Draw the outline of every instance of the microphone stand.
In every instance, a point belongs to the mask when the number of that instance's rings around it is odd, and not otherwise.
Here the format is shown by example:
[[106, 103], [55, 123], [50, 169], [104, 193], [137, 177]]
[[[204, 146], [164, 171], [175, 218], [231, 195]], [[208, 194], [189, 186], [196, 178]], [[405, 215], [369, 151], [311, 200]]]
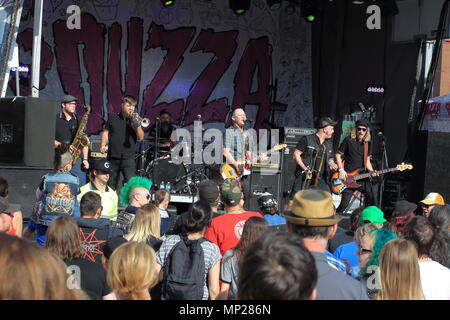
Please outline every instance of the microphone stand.
[[159, 146], [160, 124], [160, 119], [157, 119], [156, 125], [155, 128], [155, 141], [154, 154], [153, 161], [156, 161], [159, 150]]
[[[386, 137], [383, 135], [381, 136], [382, 140], [382, 155], [381, 170], [387, 169], [389, 167], [387, 154], [386, 147]], [[382, 208], [382, 203], [384, 188], [385, 180], [385, 176], [382, 176], [381, 179], [379, 194], [379, 198], [378, 207], [381, 208]]]

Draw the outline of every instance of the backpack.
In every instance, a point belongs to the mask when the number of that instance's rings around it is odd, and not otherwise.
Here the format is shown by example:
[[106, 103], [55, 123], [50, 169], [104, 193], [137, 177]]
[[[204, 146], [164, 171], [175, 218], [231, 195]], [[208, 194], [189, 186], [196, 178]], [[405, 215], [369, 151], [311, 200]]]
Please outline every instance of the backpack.
[[162, 300], [202, 300], [205, 282], [205, 265], [203, 248], [200, 245], [208, 240], [204, 238], [193, 240], [188, 239], [186, 235], [180, 235], [181, 240], [173, 247], [168, 256], [163, 270], [162, 291]]

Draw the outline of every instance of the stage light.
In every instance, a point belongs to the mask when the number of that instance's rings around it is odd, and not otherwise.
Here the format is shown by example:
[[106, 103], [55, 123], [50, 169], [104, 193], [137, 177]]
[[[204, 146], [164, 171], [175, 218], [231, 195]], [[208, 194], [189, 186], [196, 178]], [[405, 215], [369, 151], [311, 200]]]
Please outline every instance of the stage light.
[[301, 5], [301, 16], [305, 18], [307, 22], [312, 23], [316, 21], [320, 16], [321, 15], [321, 11], [316, 1], [312, 0], [302, 0]]
[[161, 4], [166, 7], [169, 6], [173, 5], [175, 2], [175, 0], [160, 0]]
[[282, 4], [282, 0], [267, 0], [267, 4], [271, 10], [278, 10], [280, 9]]
[[250, 6], [250, 0], [229, 0], [229, 5], [230, 9], [232, 9], [234, 13], [238, 15], [242, 15], [246, 13], [249, 10]]
[[367, 92], [369, 93], [384, 94], [385, 90], [385, 88], [381, 86], [372, 85], [367, 88]]

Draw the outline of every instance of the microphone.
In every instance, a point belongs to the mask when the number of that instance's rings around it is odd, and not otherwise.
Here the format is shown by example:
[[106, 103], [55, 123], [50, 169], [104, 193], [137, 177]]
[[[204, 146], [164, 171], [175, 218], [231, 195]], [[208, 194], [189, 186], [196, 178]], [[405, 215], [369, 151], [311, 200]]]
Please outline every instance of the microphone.
[[378, 133], [379, 136], [383, 136], [384, 138], [384, 134], [380, 131]]
[[197, 116], [197, 121], [201, 121], [202, 117], [201, 113], [200, 115], [199, 113]]

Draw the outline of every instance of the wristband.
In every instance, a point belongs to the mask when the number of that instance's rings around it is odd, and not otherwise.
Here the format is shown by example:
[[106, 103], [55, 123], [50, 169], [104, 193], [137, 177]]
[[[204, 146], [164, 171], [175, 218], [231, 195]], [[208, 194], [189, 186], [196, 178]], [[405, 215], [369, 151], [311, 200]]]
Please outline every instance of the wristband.
[[338, 171], [339, 172], [344, 171], [344, 169], [343, 168], [339, 168]]
[[88, 159], [83, 159], [83, 161], [88, 161]]

